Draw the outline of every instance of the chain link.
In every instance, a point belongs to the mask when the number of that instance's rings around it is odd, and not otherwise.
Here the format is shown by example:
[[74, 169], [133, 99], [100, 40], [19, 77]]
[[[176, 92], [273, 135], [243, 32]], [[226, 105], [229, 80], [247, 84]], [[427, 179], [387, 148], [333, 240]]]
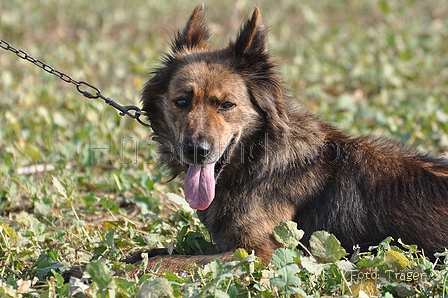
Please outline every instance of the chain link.
[[145, 126], [151, 126], [147, 123], [143, 122], [140, 118], [140, 116], [144, 116], [147, 114], [136, 106], [123, 106], [117, 103], [111, 99], [105, 96], [101, 93], [100, 89], [89, 83], [84, 81], [76, 81], [70, 76], [58, 70], [46, 63], [40, 60], [33, 57], [24, 51], [13, 47], [9, 43], [2, 39], [0, 39], [0, 47], [15, 54], [22, 59], [26, 60], [30, 62], [49, 73], [55, 75], [63, 81], [72, 84], [76, 86], [76, 90], [80, 93], [85, 97], [91, 99], [95, 99], [100, 98], [105, 101], [105, 103], [110, 105], [116, 109], [120, 111], [119, 115], [122, 116], [126, 115], [136, 120], [141, 124]]

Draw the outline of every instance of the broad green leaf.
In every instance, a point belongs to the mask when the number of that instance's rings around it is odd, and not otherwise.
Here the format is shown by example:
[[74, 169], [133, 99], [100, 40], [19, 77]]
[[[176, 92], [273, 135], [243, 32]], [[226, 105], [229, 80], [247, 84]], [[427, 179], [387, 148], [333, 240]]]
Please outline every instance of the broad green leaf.
[[238, 295], [238, 290], [235, 286], [231, 285], [228, 291], [228, 293], [230, 298], [236, 298]]
[[271, 285], [281, 288], [284, 288], [286, 293], [288, 294], [301, 293], [301, 289], [297, 288], [301, 286], [301, 282], [300, 278], [296, 275], [300, 270], [297, 264], [289, 264], [277, 270], [278, 276], [271, 278], [270, 281]]
[[121, 278], [114, 278], [115, 284], [117, 288], [118, 291], [123, 293], [126, 294], [129, 298], [131, 295], [131, 291], [136, 285], [137, 284], [133, 281], [131, 281]]
[[222, 263], [217, 259], [207, 264], [203, 267], [203, 271], [205, 275], [209, 274], [214, 278], [215, 278], [223, 273], [224, 268]]
[[310, 246], [312, 255], [321, 263], [330, 263], [335, 262], [339, 260], [344, 256], [348, 255], [344, 248], [341, 245], [338, 239], [334, 235], [329, 233], [325, 231], [317, 231], [312, 234], [310, 241]]
[[99, 259], [101, 260], [91, 262], [87, 265], [86, 270], [92, 279], [93, 282], [95, 282], [100, 290], [106, 289], [113, 280], [113, 275], [109, 267], [106, 263], [106, 259]]
[[55, 270], [63, 266], [63, 265], [55, 261], [49, 256], [46, 254], [41, 254], [38, 259], [33, 265], [33, 270], [35, 270], [36, 274], [36, 275], [40, 280], [44, 280], [52, 270]]
[[319, 264], [314, 257], [304, 257], [300, 259], [301, 263], [301, 266], [305, 269], [312, 274], [317, 276], [321, 274], [327, 267], [328, 269], [328, 264]]
[[201, 232], [189, 231], [187, 226], [182, 228], [180, 234], [175, 238], [177, 239], [176, 250], [183, 253], [193, 255], [197, 255], [212, 254], [216, 253], [216, 247], [210, 242], [206, 240]]
[[272, 257], [271, 264], [279, 268], [283, 267], [289, 264], [295, 263], [295, 262], [294, 258], [298, 256], [299, 254], [296, 248], [280, 248], [276, 250], [275, 250]]
[[237, 248], [234, 253], [233, 258], [235, 261], [241, 261], [245, 259], [249, 255], [246, 250], [242, 248]]
[[411, 261], [406, 258], [402, 253], [392, 250], [390, 250], [385, 252], [385, 259], [386, 263], [395, 267], [399, 270], [403, 270], [408, 267], [411, 266]]
[[150, 279], [146, 280], [143, 282], [138, 290], [136, 297], [140, 298], [153, 297], [173, 297], [173, 289], [167, 279], [163, 278], [153, 278], [155, 279]]
[[282, 221], [279, 225], [274, 228], [273, 233], [275, 240], [282, 244], [289, 245], [296, 247], [299, 243], [304, 234], [303, 230], [298, 230], [297, 227], [297, 223], [296, 223], [292, 221]]

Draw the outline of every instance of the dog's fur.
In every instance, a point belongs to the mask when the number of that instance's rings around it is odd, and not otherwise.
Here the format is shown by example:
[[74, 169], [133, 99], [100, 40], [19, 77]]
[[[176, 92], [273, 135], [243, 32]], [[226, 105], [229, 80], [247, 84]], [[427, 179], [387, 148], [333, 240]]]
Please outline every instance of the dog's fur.
[[233, 250], [240, 248], [255, 252], [266, 263], [279, 245], [272, 236], [272, 229], [283, 220], [294, 220], [305, 233], [305, 242], [315, 230], [325, 230], [334, 234], [349, 251], [355, 243], [365, 247], [378, 243], [389, 236], [410, 244], [416, 244], [430, 256], [448, 246], [448, 160], [419, 153], [370, 137], [350, 137], [301, 108], [288, 94], [270, 56], [267, 44], [267, 32], [258, 7], [243, 25], [235, 41], [220, 49], [212, 48], [208, 41], [210, 34], [203, 16], [203, 5], [199, 5], [193, 12], [184, 30], [174, 37], [171, 53], [165, 55], [161, 65], [144, 87], [142, 101], [153, 131], [153, 139], [159, 143], [160, 161], [174, 177], [185, 173], [188, 168], [214, 164], [215, 195], [210, 205], [199, 205], [198, 215], [223, 255], [202, 257], [178, 256], [153, 257], [149, 260], [152, 267], [163, 258], [166, 269], [180, 268], [191, 262], [202, 264], [218, 257], [228, 260]]

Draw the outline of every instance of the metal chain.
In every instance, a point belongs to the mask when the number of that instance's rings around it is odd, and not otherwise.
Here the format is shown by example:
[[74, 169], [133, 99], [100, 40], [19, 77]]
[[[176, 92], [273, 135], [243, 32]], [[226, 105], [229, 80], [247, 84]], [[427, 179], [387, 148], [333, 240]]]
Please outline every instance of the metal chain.
[[105, 96], [101, 93], [100, 89], [89, 83], [84, 81], [76, 81], [70, 76], [58, 70], [46, 63], [42, 61], [31, 56], [23, 50], [17, 49], [10, 45], [9, 43], [2, 39], [0, 39], [0, 47], [5, 50], [10, 51], [14, 53], [19, 57], [30, 62], [49, 73], [54, 75], [66, 82], [75, 85], [78, 92], [82, 94], [85, 98], [94, 99], [100, 98], [104, 100], [106, 104], [108, 104], [120, 111], [119, 115], [122, 116], [126, 115], [136, 120], [141, 124], [148, 127], [150, 124], [143, 122], [140, 118], [140, 116], [144, 115], [145, 117], [146, 113], [136, 106], [123, 106], [117, 103], [111, 99]]

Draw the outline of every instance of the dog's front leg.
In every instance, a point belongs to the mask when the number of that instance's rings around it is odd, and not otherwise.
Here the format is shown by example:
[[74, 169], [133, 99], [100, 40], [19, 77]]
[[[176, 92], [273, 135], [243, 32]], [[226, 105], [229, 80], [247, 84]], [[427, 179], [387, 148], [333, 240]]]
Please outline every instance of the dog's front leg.
[[[222, 263], [232, 261], [233, 257], [233, 252], [224, 253], [220, 254], [208, 255], [169, 255], [165, 249], [161, 249], [156, 251], [154, 249], [147, 252], [148, 254], [148, 262], [146, 266], [147, 272], [152, 271], [156, 271], [160, 274], [167, 271], [178, 273], [194, 270], [194, 266], [203, 266], [217, 259], [221, 260]], [[142, 273], [139, 265], [142, 263], [143, 259], [140, 254], [139, 256], [133, 256], [122, 261], [133, 264], [137, 267], [129, 272], [128, 272], [131, 276], [136, 274], [138, 275]], [[158, 256], [154, 254], [159, 253]]]
[[[169, 255], [168, 249], [166, 248], [155, 248], [149, 250], [145, 252], [147, 255], [148, 259], [151, 259], [158, 256], [162, 256]], [[138, 253], [122, 260], [120, 261], [128, 264], [135, 264], [139, 263], [143, 260], [142, 255], [142, 253]]]

